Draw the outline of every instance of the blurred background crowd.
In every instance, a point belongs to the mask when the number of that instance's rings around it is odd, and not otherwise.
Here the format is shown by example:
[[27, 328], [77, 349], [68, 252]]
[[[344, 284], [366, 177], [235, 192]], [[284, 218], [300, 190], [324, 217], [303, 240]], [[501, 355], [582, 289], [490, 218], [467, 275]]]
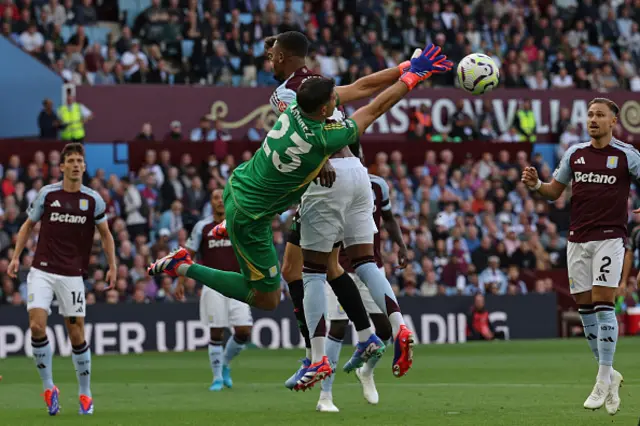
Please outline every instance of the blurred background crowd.
[[[521, 169], [530, 164], [535, 165], [543, 179], [549, 178], [551, 171], [538, 155], [530, 160], [524, 150], [512, 158], [505, 150], [494, 157], [488, 153], [478, 162], [470, 158], [455, 159], [450, 151], [435, 152], [428, 150], [421, 166], [408, 170], [400, 152], [378, 153], [369, 167], [370, 172], [383, 177], [388, 182], [394, 215], [401, 226], [410, 262], [405, 270], [396, 269], [398, 247], [391, 242], [386, 231], [381, 229], [382, 245], [386, 273], [398, 295], [423, 296], [485, 293], [502, 294], [544, 293], [552, 290], [551, 280], [525, 280], [521, 275], [523, 270], [546, 270], [566, 267], [566, 235], [569, 223], [569, 207], [565, 196], [551, 204], [533, 197], [519, 180]], [[251, 158], [249, 150], [239, 158], [228, 156], [219, 162], [214, 155], [201, 161], [185, 154], [175, 159], [166, 149], [160, 152], [148, 149], [143, 167], [128, 176], [108, 176], [101, 170], [86, 178], [86, 184], [99, 192], [106, 202], [109, 223], [116, 240], [119, 263], [117, 289], [103, 293], [105, 260], [97, 233], [87, 282], [87, 302], [127, 303], [172, 302], [174, 283], [168, 276], [155, 280], [146, 275], [146, 264], [179, 245], [184, 245], [195, 222], [210, 213], [209, 193], [214, 189], [223, 187], [236, 164]], [[13, 281], [6, 273], [18, 229], [25, 219], [27, 207], [42, 186], [61, 180], [59, 152], [53, 150], [48, 156], [38, 151], [33, 158], [12, 157], [2, 168], [0, 224], [0, 303], [23, 304], [26, 296], [26, 275], [31, 264], [37, 241], [36, 233], [27, 243], [18, 280]], [[274, 242], [281, 257], [294, 209], [273, 220]], [[189, 281], [186, 300], [195, 301], [198, 295], [197, 283]]]
[[[266, 86], [275, 84], [262, 42], [265, 37], [289, 30], [302, 30], [313, 43], [307, 65], [314, 70], [345, 85], [359, 77], [399, 63], [415, 49], [430, 41], [439, 44], [454, 63], [471, 52], [485, 52], [501, 66], [502, 85], [511, 88], [549, 89], [578, 88], [602, 91], [617, 89], [640, 90], [638, 70], [640, 63], [640, 0], [467, 0], [463, 1], [441, 0], [201, 0], [0, 0], [1, 33], [73, 84], [157, 83], [162, 84], [216, 84], [230, 86]], [[426, 86], [454, 86], [454, 74], [431, 77]]]
[[[270, 86], [276, 84], [262, 46], [265, 37], [289, 30], [302, 30], [313, 43], [307, 66], [346, 85], [360, 77], [396, 64], [427, 42], [438, 43], [455, 63], [470, 52], [486, 52], [500, 65], [502, 86], [535, 90], [575, 88], [603, 91], [618, 89], [640, 91], [638, 71], [640, 56], [640, 0], [529, 0], [404, 1], [384, 0], [203, 0], [0, 0], [1, 34], [75, 85], [144, 84], [199, 84], [233, 86]], [[552, 169], [540, 155], [502, 152], [486, 153], [481, 159], [455, 158], [450, 150], [426, 151], [421, 166], [409, 169], [400, 152], [383, 153], [367, 152], [371, 172], [388, 180], [393, 210], [409, 250], [409, 267], [397, 269], [397, 251], [384, 228], [381, 232], [386, 274], [399, 295], [412, 296], [545, 293], [553, 290], [551, 279], [539, 279], [526, 271], [565, 268], [570, 190], [553, 204], [539, 199], [518, 182], [522, 168], [532, 164], [543, 179], [550, 179]], [[108, 176], [100, 170], [85, 183], [98, 191], [107, 203], [110, 225], [116, 239], [119, 266], [116, 290], [103, 293], [105, 258], [96, 235], [87, 286], [87, 302], [125, 303], [172, 302], [174, 283], [168, 276], [155, 280], [146, 276], [145, 265], [185, 242], [194, 223], [211, 212], [209, 193], [224, 186], [234, 167], [252, 156], [248, 150], [239, 159], [229, 155], [204, 159], [149, 149], [144, 167], [126, 176]], [[38, 153], [32, 158], [13, 157], [0, 169], [0, 304], [24, 304], [26, 295], [26, 278], [38, 237], [34, 235], [27, 246], [17, 281], [5, 275], [13, 244], [28, 206], [42, 186], [60, 180], [59, 153]], [[438, 143], [470, 141], [536, 142], [536, 119], [525, 126], [520, 117], [533, 117], [531, 102], [522, 98], [512, 127], [500, 133], [491, 103], [486, 101], [481, 115], [473, 118], [465, 113], [462, 102], [446, 121], [452, 125], [449, 134], [433, 132], [428, 107], [412, 110], [407, 139]], [[186, 128], [176, 119], [161, 130], [143, 122], [136, 140], [231, 141], [231, 136], [221, 123], [203, 115], [197, 128]], [[73, 96], [67, 96], [66, 103], [55, 111], [51, 101], [45, 101], [39, 120], [42, 139], [82, 140], [85, 129], [61, 124], [76, 115], [84, 125], [93, 115], [84, 104], [76, 111]], [[571, 110], [564, 108], [559, 112], [557, 158], [572, 144], [587, 139], [583, 127], [571, 125]], [[273, 220], [274, 242], [282, 256], [293, 209]], [[261, 141], [269, 129], [258, 119], [245, 135], [247, 140]], [[425, 86], [454, 87], [454, 73], [432, 77]], [[620, 294], [625, 305], [637, 303], [635, 280], [630, 279], [629, 287]], [[188, 282], [187, 301], [196, 300], [199, 290], [196, 282]], [[640, 205], [634, 186], [629, 207]]]

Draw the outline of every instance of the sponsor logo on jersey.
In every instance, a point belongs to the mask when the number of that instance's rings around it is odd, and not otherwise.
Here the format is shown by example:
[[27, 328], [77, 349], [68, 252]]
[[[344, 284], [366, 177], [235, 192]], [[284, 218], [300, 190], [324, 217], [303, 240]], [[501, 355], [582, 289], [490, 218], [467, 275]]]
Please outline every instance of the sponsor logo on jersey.
[[55, 201], [51, 203], [51, 207], [59, 207], [57, 208], [61, 207], [61, 205], [59, 201], [57, 200], [55, 200]]
[[212, 239], [208, 241], [208, 247], [209, 249], [216, 248], [230, 247], [232, 245], [230, 240], [228, 239], [216, 240]]
[[89, 200], [87, 199], [80, 199], [79, 204], [79, 206], [80, 210], [85, 211], [87, 211], [89, 207]]
[[618, 156], [608, 156], [607, 159], [607, 168], [610, 169], [614, 169], [617, 167], [618, 163]]
[[575, 182], [582, 183], [588, 183], [607, 184], [611, 185], [616, 183], [617, 177], [615, 176], [590, 172], [590, 173], [575, 172], [574, 177]]
[[55, 212], [50, 214], [50, 222], [68, 223], [73, 224], [85, 224], [87, 220], [86, 216], [67, 214], [62, 214]]

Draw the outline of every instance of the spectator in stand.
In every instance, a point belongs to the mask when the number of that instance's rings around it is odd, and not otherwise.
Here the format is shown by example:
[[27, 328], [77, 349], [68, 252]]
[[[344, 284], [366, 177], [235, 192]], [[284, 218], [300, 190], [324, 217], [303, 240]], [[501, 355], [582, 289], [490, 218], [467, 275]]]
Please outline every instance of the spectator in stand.
[[135, 140], [149, 141], [153, 141], [155, 140], [155, 136], [153, 134], [152, 127], [151, 123], [148, 123], [148, 122], [143, 124], [140, 132], [135, 138]]
[[562, 67], [556, 75], [552, 79], [552, 87], [555, 89], [562, 89], [573, 88], [575, 85], [572, 76], [568, 74], [567, 68]]
[[489, 314], [485, 306], [485, 297], [481, 294], [476, 294], [474, 298], [473, 305], [467, 317], [467, 340], [484, 340], [505, 339], [505, 334], [501, 331], [496, 331], [489, 318]]
[[176, 242], [178, 235], [178, 231], [183, 228], [183, 206], [180, 201], [176, 200], [171, 205], [170, 210], [165, 211], [161, 216], [156, 229], [167, 229], [170, 233], [168, 237], [170, 242]]
[[65, 24], [66, 18], [66, 12], [64, 6], [61, 5], [58, 0], [49, 0], [42, 8], [46, 14], [47, 18], [43, 24], [50, 25], [56, 25], [61, 26]]
[[222, 141], [226, 142], [232, 140], [232, 137], [230, 133], [226, 130], [224, 128], [221, 121], [219, 120], [215, 120], [215, 125], [214, 123], [215, 131], [215, 135], [214, 140], [217, 141]]
[[217, 134], [216, 130], [212, 130], [210, 121], [206, 116], [202, 116], [199, 123], [199, 127], [193, 129], [190, 134], [190, 140], [193, 142], [210, 142], [215, 140]]
[[481, 272], [479, 276], [479, 288], [483, 293], [496, 294], [506, 294], [508, 282], [507, 277], [500, 268], [500, 257], [493, 255], [488, 258], [488, 267]]
[[123, 192], [124, 207], [127, 229], [130, 235], [134, 238], [138, 235], [145, 235], [148, 231], [148, 225], [149, 207], [145, 200], [141, 196], [139, 191], [134, 184], [131, 183], [129, 177], [123, 177], [121, 181]]
[[183, 140], [183, 137], [181, 123], [180, 121], [175, 120], [170, 123], [170, 130], [165, 136], [164, 140], [167, 141], [179, 141]]
[[460, 99], [456, 104], [457, 109], [452, 118], [452, 130], [450, 135], [453, 139], [454, 142], [474, 140], [476, 136], [473, 119], [464, 111], [464, 102]]
[[202, 209], [205, 203], [209, 198], [208, 194], [203, 186], [201, 178], [198, 176], [194, 176], [191, 181], [191, 185], [186, 189], [186, 201], [186, 210], [197, 216]]
[[169, 209], [175, 200], [183, 200], [185, 193], [184, 185], [179, 178], [179, 173], [177, 168], [173, 166], [169, 168], [167, 177], [164, 182], [161, 188], [161, 197], [162, 203], [159, 211], [165, 211]]
[[27, 52], [33, 55], [39, 54], [44, 45], [45, 40], [42, 34], [38, 32], [36, 23], [32, 21], [28, 26], [27, 30], [23, 32], [20, 36], [20, 42], [23, 49]]
[[535, 90], [547, 90], [549, 87], [549, 82], [545, 75], [543, 70], [537, 70], [534, 75], [527, 76], [527, 84], [530, 89]]
[[38, 117], [38, 126], [40, 130], [40, 139], [58, 139], [58, 131], [61, 126], [59, 118], [53, 108], [53, 102], [49, 99], [45, 99], [43, 102], [43, 108]]
[[265, 139], [267, 131], [266, 131], [264, 122], [261, 118], [257, 118], [255, 122], [254, 126], [249, 129], [247, 133], [247, 139], [252, 142], [261, 142]]
[[138, 40], [132, 40], [130, 49], [123, 54], [121, 58], [121, 64], [123, 68], [126, 80], [130, 83], [141, 83], [143, 79], [143, 74], [146, 73], [148, 66], [148, 60], [146, 55], [140, 49], [140, 44]]
[[508, 288], [507, 293], [511, 295], [521, 294], [524, 295], [528, 293], [528, 289], [525, 282], [520, 278], [520, 271], [517, 265], [511, 264], [508, 269], [507, 275], [508, 279]]
[[75, 7], [75, 16], [74, 18], [75, 24], [83, 26], [86, 25], [95, 25], [97, 22], [97, 13], [95, 8], [93, 4], [93, 0], [82, 0], [80, 4]]
[[3, 0], [0, 4], [0, 15], [11, 21], [16, 21], [20, 19], [20, 13], [18, 7], [14, 4], [13, 0]]
[[5, 198], [15, 193], [15, 185], [17, 181], [17, 173], [14, 169], [10, 169], [6, 171], [1, 187], [2, 187], [2, 193]]

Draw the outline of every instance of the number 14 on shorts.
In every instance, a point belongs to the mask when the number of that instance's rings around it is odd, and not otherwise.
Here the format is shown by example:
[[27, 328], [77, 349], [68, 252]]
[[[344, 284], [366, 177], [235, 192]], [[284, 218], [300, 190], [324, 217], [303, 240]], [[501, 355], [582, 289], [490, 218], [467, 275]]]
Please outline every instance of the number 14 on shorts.
[[77, 313], [83, 313], [83, 308], [84, 296], [83, 292], [79, 291], [71, 291], [72, 299], [72, 303], [74, 306], [76, 314]]

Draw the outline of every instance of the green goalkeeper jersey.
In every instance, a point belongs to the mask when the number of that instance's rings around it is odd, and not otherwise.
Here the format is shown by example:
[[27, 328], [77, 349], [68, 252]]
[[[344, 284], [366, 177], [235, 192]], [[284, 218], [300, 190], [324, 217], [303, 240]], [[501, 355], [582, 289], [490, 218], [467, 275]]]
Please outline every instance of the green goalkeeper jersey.
[[252, 159], [242, 164], [235, 169], [229, 179], [230, 190], [236, 205], [242, 212], [255, 219], [282, 213], [295, 204], [299, 203], [301, 197], [329, 157], [343, 147], [357, 142], [359, 135], [356, 123], [350, 119], [340, 122], [318, 122], [305, 117], [294, 100], [279, 118]]

